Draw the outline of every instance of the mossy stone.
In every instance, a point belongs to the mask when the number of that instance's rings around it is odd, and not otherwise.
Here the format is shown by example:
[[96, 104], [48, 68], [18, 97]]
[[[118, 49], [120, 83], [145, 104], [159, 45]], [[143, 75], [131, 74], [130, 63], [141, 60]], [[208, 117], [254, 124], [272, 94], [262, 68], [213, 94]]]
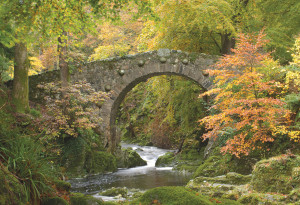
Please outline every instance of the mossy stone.
[[128, 191], [126, 187], [113, 187], [109, 189], [99, 193], [99, 195], [108, 196], [116, 196], [120, 195], [125, 198], [128, 196]]
[[65, 191], [69, 192], [71, 188], [71, 184], [68, 182], [60, 180], [56, 180], [54, 181], [56, 188], [60, 191]]
[[199, 166], [195, 172], [193, 176], [194, 178], [200, 176], [213, 177], [223, 175], [229, 172], [235, 172], [240, 174], [247, 175], [251, 173], [252, 169], [251, 163], [252, 164], [253, 164], [252, 159], [246, 157], [244, 158], [239, 159], [227, 154], [226, 155], [222, 155], [217, 147], [214, 152], [209, 158], [204, 161], [204, 163]]
[[118, 167], [123, 168], [130, 168], [138, 166], [143, 166], [147, 165], [147, 162], [141, 158], [139, 154], [136, 151], [129, 147], [130, 148], [122, 149], [118, 154]]
[[62, 154], [63, 154], [63, 164], [66, 169], [67, 175], [70, 177], [75, 177], [82, 176], [86, 174], [84, 167], [86, 156], [86, 152], [87, 148], [85, 140], [80, 137], [70, 137], [66, 139], [65, 140], [65, 141]]
[[207, 205], [214, 204], [211, 202], [205, 197], [201, 195], [197, 195], [194, 191], [189, 191], [183, 187], [156, 187], [158, 188], [151, 189], [145, 192], [134, 204], [140, 204], [138, 203], [145, 204], [159, 204], [178, 205], [187, 204], [192, 205], [196, 205], [200, 204]]
[[41, 202], [41, 205], [68, 205], [68, 202], [65, 200], [59, 197], [45, 197], [47, 198], [43, 198]]
[[226, 174], [227, 183], [234, 184], [238, 185], [245, 184], [251, 181], [252, 175], [243, 175], [238, 173], [232, 172], [230, 172]]
[[193, 184], [200, 184], [204, 182], [221, 184], [240, 185], [245, 184], [251, 181], [252, 175], [242, 175], [237, 173], [231, 172], [230, 172], [225, 175], [223, 175], [215, 177], [208, 177], [200, 176], [193, 179]]
[[109, 153], [104, 151], [93, 151], [95, 152], [90, 152], [87, 156], [85, 166], [86, 171], [90, 174], [101, 173], [109, 172], [113, 172], [117, 170], [117, 164], [116, 157]]
[[183, 187], [179, 187], [173, 186], [175, 187], [159, 187], [146, 191], [141, 197], [136, 200], [134, 200], [131, 204], [135, 205], [136, 204], [155, 204], [178, 205], [186, 205], [184, 204], [193, 205], [206, 205], [219, 204], [230, 205], [241, 204], [239, 203], [231, 200], [225, 199], [220, 199], [213, 197], [211, 198], [207, 196], [204, 196], [189, 189], [187, 189]]
[[288, 194], [292, 189], [300, 186], [298, 182], [297, 169], [300, 165], [300, 156], [288, 155], [280, 155], [280, 156], [269, 158], [271, 159], [262, 160], [257, 163], [256, 164], [252, 174], [252, 179], [251, 184], [253, 187], [253, 189], [259, 192], [276, 192], [284, 194]]
[[175, 160], [174, 162], [175, 158], [175, 154], [172, 152], [168, 152], [164, 155], [160, 156], [157, 160], [155, 164], [156, 167], [163, 167], [174, 166]]
[[239, 202], [243, 204], [247, 204], [252, 205], [260, 204], [258, 203], [261, 202], [261, 199], [258, 194], [252, 193], [251, 194], [245, 195], [238, 199], [238, 203]]
[[217, 176], [222, 175], [228, 172], [228, 171], [226, 168], [226, 160], [222, 159], [222, 157], [218, 156], [212, 156], [205, 160], [203, 164], [199, 166], [193, 176], [193, 177], [202, 176]]
[[105, 203], [102, 200], [94, 198], [94, 197], [87, 195], [85, 195], [81, 193], [72, 193], [72, 195], [70, 197], [70, 204], [73, 205], [101, 205]]

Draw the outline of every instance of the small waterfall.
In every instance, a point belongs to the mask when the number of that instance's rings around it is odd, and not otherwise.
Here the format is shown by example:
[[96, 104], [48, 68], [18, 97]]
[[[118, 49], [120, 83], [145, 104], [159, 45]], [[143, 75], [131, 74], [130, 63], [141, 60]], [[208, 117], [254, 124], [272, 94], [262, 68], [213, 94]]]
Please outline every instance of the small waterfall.
[[[172, 170], [172, 167], [165, 167], [159, 168], [155, 167], [155, 163], [158, 158], [166, 153], [174, 150], [161, 149], [156, 147], [150, 146], [140, 146], [133, 144], [129, 144], [123, 143], [120, 145], [124, 148], [132, 147], [147, 163], [147, 166], [142, 166], [126, 169], [119, 169], [116, 173], [102, 174], [90, 176], [80, 179], [74, 179], [70, 180], [72, 187], [72, 191], [77, 192], [88, 194], [96, 194], [95, 197], [101, 197], [97, 193], [104, 190], [114, 187], [124, 187], [143, 190], [161, 186], [176, 186], [185, 185], [188, 181], [190, 177], [179, 172]], [[107, 200], [111, 199], [108, 196]]]

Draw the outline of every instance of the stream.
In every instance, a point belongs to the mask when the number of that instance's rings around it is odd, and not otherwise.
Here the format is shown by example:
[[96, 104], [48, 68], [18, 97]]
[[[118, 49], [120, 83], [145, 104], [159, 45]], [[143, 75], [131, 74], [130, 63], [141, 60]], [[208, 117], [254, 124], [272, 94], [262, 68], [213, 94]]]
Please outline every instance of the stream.
[[71, 183], [73, 192], [80, 192], [86, 194], [91, 194], [96, 197], [100, 197], [104, 200], [114, 200], [110, 197], [104, 197], [97, 194], [101, 191], [114, 187], [126, 187], [130, 189], [134, 189], [145, 190], [156, 187], [163, 186], [178, 186], [185, 185], [191, 177], [191, 175], [185, 174], [177, 171], [173, 171], [171, 167], [155, 167], [155, 163], [159, 156], [163, 156], [166, 152], [175, 151], [173, 150], [161, 149], [156, 147], [150, 146], [140, 146], [132, 144], [127, 144], [123, 143], [120, 145], [124, 148], [131, 147], [147, 162], [147, 166], [142, 166], [126, 169], [118, 169], [118, 171], [113, 173], [103, 174], [88, 176], [84, 178], [80, 178], [72, 179], [69, 182]]

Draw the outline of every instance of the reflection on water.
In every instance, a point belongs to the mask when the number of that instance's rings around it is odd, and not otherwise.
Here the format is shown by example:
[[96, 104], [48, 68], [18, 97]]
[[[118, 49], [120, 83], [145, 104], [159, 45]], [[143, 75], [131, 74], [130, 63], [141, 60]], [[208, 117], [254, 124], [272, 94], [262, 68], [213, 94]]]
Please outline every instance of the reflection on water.
[[122, 148], [131, 147], [138, 152], [143, 159], [147, 161], [147, 165], [128, 169], [120, 169], [115, 173], [95, 175], [80, 179], [73, 179], [69, 181], [72, 186], [72, 191], [76, 192], [80, 192], [88, 194], [94, 194], [100, 191], [114, 187], [123, 187], [139, 189], [144, 190], [156, 187], [163, 186], [176, 186], [185, 185], [191, 177], [190, 175], [185, 175], [181, 173], [176, 171], [172, 171], [172, 167], [168, 167], [156, 168], [155, 163], [158, 157], [162, 155], [171, 150], [161, 149], [155, 147], [147, 146], [139, 146], [131, 144], [122, 144]]

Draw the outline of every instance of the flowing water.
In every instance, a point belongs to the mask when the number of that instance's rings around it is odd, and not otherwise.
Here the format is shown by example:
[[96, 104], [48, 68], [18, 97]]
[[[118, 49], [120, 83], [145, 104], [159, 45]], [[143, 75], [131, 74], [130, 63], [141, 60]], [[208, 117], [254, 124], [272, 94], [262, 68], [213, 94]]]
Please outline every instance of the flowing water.
[[156, 187], [163, 186], [179, 186], [184, 185], [187, 183], [191, 176], [172, 170], [172, 167], [155, 167], [155, 163], [159, 156], [161, 156], [168, 152], [173, 150], [160, 149], [156, 147], [148, 146], [140, 146], [132, 144], [126, 144], [122, 143], [122, 147], [126, 148], [131, 147], [147, 162], [147, 166], [141, 166], [133, 168], [125, 169], [118, 169], [118, 171], [113, 173], [96, 175], [90, 176], [83, 178], [77, 179], [73, 179], [69, 181], [72, 186], [72, 191], [77, 192], [88, 194], [96, 194], [95, 197], [100, 196], [95, 193], [114, 187], [126, 187], [130, 189], [135, 189], [144, 190]]

